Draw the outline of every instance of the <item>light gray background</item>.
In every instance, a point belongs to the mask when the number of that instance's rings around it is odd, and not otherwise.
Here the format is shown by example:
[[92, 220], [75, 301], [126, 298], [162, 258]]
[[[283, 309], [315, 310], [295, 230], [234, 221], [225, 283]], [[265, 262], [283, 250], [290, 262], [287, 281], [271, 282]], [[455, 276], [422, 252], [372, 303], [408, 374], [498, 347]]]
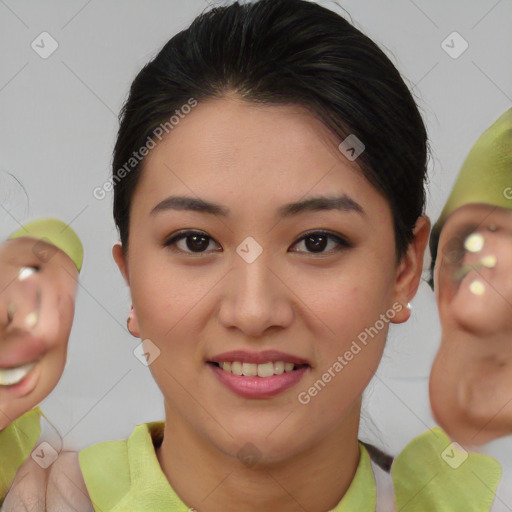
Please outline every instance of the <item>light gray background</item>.
[[[66, 370], [57, 388], [42, 404], [43, 410], [62, 435], [65, 449], [79, 449], [102, 440], [126, 438], [137, 424], [164, 418], [162, 398], [149, 372], [132, 354], [139, 342], [125, 330], [130, 296], [110, 254], [117, 235], [111, 214], [111, 194], [101, 201], [93, 198], [93, 189], [108, 180], [119, 109], [138, 70], [151, 59], [171, 36], [188, 25], [208, 5], [205, 0], [170, 1], [98, 0], [61, 2], [0, 0], [0, 171], [0, 234], [4, 239], [22, 223], [44, 216], [55, 216], [71, 224], [81, 238], [86, 249]], [[436, 220], [465, 156], [477, 137], [512, 104], [512, 0], [339, 0], [355, 25], [375, 40], [388, 53], [413, 90], [427, 124], [432, 149], [430, 190], [427, 213]], [[410, 322], [392, 328], [383, 362], [367, 394], [361, 436], [395, 453], [413, 437], [434, 424], [428, 402], [428, 372], [440, 338], [435, 302], [428, 285], [422, 284]], [[44, 60], [30, 45], [45, 30], [59, 43], [56, 51]], [[442, 49], [442, 42], [456, 30], [470, 46], [455, 60]], [[318, 2], [342, 13], [333, 2]], [[27, 194], [8, 174], [16, 175]]]

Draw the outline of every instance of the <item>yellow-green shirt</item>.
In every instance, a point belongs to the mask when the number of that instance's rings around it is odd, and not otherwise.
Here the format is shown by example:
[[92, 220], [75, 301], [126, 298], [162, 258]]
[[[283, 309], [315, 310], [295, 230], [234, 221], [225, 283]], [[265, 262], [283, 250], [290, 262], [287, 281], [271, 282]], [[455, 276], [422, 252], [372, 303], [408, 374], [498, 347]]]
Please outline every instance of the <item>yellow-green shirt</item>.
[[42, 413], [41, 408], [37, 407], [29, 411], [2, 430], [0, 430], [0, 505], [1, 505], [10, 487], [19, 468], [29, 456], [36, 444], [41, 432], [41, 426], [40, 422]]
[[[490, 512], [493, 503], [497, 486], [501, 477], [501, 465], [494, 459], [485, 455], [469, 454], [463, 461], [460, 453], [452, 454], [453, 448], [449, 439], [441, 429], [434, 428], [412, 440], [392, 463], [391, 476], [396, 510], [403, 512], [431, 512], [435, 511], [458, 512]], [[158, 511], [175, 512], [190, 512], [194, 504], [186, 505], [175, 492], [161, 469], [154, 449], [161, 444], [164, 430], [164, 422], [152, 422], [136, 426], [130, 437], [123, 441], [108, 441], [83, 449], [79, 455], [80, 465], [89, 494], [97, 512], [154, 512]], [[348, 490], [336, 507], [328, 512], [376, 512], [376, 484], [369, 453], [360, 442], [360, 458], [355, 475]]]

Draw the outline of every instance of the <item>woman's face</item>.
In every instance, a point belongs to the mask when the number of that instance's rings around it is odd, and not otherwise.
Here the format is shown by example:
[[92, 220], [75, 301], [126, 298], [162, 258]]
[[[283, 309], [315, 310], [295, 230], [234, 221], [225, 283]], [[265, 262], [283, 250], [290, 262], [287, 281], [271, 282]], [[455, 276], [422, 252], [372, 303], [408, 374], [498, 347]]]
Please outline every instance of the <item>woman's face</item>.
[[[382, 353], [389, 323], [408, 319], [407, 302], [416, 292], [418, 271], [408, 256], [397, 266], [392, 215], [387, 201], [370, 185], [356, 165], [338, 150], [339, 141], [317, 120], [301, 108], [290, 106], [257, 106], [231, 97], [201, 102], [148, 156], [131, 205], [129, 249], [125, 260], [118, 245], [114, 246], [114, 256], [130, 287], [134, 308], [132, 331], [145, 341], [152, 373], [166, 400], [167, 421], [179, 422], [225, 453], [234, 455], [245, 442], [252, 442], [267, 460], [280, 458], [311, 446], [346, 424], [356, 436], [361, 395], [377, 367]], [[232, 375], [211, 362], [230, 362], [236, 372], [240, 362], [275, 362], [260, 367], [244, 364], [243, 372], [283, 371], [280, 361], [306, 365], [273, 377]], [[221, 206], [214, 214], [198, 207], [189, 209], [169, 198], [178, 196]], [[307, 200], [320, 196], [341, 199], [335, 208], [317, 208]], [[421, 260], [428, 230], [426, 226], [423, 244], [413, 258]], [[305, 201], [302, 207], [284, 206]], [[175, 238], [191, 230], [187, 238]], [[245, 354], [224, 355], [235, 350]], [[260, 354], [278, 350], [281, 354]]]
[[[0, 429], [7, 427], [10, 423], [38, 404], [51, 392], [58, 382], [65, 366], [68, 340], [74, 315], [74, 303], [77, 286], [78, 272], [73, 262], [64, 252], [41, 240], [24, 237], [6, 241], [0, 245]], [[34, 273], [34, 268], [40, 269]]]

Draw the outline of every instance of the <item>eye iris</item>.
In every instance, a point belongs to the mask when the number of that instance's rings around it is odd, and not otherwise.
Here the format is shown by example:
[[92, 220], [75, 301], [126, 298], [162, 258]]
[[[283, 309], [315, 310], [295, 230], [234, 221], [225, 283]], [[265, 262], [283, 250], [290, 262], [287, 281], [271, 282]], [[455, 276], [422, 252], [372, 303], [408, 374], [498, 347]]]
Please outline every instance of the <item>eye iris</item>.
[[[186, 237], [186, 244], [188, 249], [192, 251], [200, 252], [208, 247], [208, 237], [203, 235], [198, 234], [194, 234]], [[193, 242], [191, 243], [191, 239]]]
[[[320, 234], [318, 235], [310, 235], [305, 239], [305, 243], [308, 250], [312, 250], [314, 253], [317, 249], [319, 253], [324, 250], [327, 242], [328, 236]], [[315, 239], [318, 241], [314, 244]]]

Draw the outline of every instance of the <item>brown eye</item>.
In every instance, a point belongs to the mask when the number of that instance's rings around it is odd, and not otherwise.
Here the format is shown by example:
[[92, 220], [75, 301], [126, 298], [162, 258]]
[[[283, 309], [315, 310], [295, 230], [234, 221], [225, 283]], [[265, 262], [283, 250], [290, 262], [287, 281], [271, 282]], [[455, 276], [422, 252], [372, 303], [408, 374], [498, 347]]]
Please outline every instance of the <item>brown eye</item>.
[[[352, 247], [352, 244], [343, 238], [328, 231], [316, 231], [308, 233], [300, 238], [294, 245], [295, 246], [304, 241], [307, 251], [301, 251], [295, 250], [291, 252], [304, 252], [312, 254], [322, 254], [339, 251], [343, 249]], [[213, 239], [205, 233], [196, 231], [184, 231], [173, 236], [166, 241], [163, 245], [173, 251], [188, 254], [196, 254], [201, 255], [212, 251], [207, 250], [210, 244]], [[334, 243], [334, 247], [326, 251], [325, 249], [329, 247], [329, 243]], [[185, 242], [180, 247], [178, 243], [184, 240]]]
[[[335, 245], [334, 251], [339, 251], [345, 248], [353, 247], [347, 240], [328, 231], [317, 231], [308, 233], [299, 239], [294, 246], [303, 241], [308, 252], [315, 254], [322, 254], [332, 252], [332, 249], [325, 252], [325, 248], [329, 245], [329, 241], [333, 241]], [[303, 252], [301, 251], [292, 251], [295, 252]]]
[[[205, 252], [209, 245], [212, 238], [203, 232], [193, 231], [186, 231], [175, 235], [166, 241], [163, 245], [176, 252], [201, 254]], [[185, 239], [185, 243], [180, 247], [176, 245], [181, 241]]]

